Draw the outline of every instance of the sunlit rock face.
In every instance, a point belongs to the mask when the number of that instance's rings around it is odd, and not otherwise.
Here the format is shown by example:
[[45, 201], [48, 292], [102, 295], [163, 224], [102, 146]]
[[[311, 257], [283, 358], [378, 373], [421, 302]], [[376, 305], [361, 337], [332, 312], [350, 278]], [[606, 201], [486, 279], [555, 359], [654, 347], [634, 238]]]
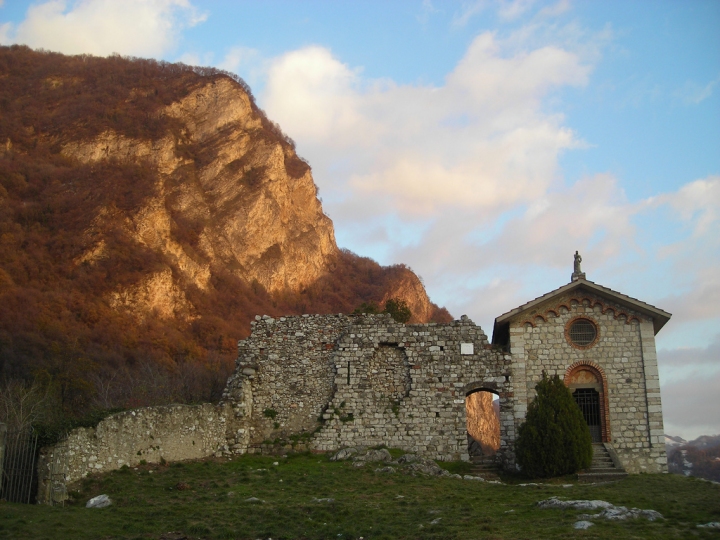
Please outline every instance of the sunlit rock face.
[[[274, 141], [266, 136], [262, 120], [241, 87], [229, 79], [219, 79], [207, 83], [171, 105], [162, 113], [177, 120], [181, 127], [179, 134], [170, 133], [156, 141], [136, 140], [108, 131], [92, 140], [74, 141], [64, 146], [63, 153], [83, 162], [113, 160], [146, 164], [156, 170], [154, 193], [126, 216], [124, 222], [131, 236], [152, 249], [159, 250], [174, 263], [179, 274], [202, 290], [206, 287], [211, 268], [217, 265], [232, 269], [249, 282], [256, 281], [271, 292], [286, 290], [298, 291], [326, 272], [329, 260], [337, 250], [331, 220], [323, 213], [309, 168], [298, 159], [293, 149], [281, 141]], [[194, 238], [190, 250], [175, 238], [171, 230], [174, 222], [191, 223]]]
[[467, 429], [471, 438], [478, 443], [483, 455], [490, 455], [495, 453], [500, 447], [500, 426], [497, 412], [493, 403], [493, 393], [480, 391], [472, 394], [466, 398]]

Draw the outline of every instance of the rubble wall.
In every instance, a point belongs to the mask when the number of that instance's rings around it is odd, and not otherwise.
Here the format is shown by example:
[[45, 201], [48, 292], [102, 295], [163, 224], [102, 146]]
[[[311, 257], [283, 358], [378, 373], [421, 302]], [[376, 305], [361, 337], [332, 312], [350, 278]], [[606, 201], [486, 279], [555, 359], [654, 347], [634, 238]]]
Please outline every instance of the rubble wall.
[[370, 446], [383, 444], [440, 460], [469, 460], [465, 406], [466, 393], [485, 387], [499, 394], [501, 431], [500, 459], [509, 464], [515, 463], [511, 446], [516, 434], [512, 409], [513, 383], [510, 355], [491, 350], [485, 332], [466, 317], [452, 323], [408, 325], [395, 322], [389, 315], [315, 316], [273, 318], [265, 317], [256, 320], [249, 338], [240, 342], [237, 368], [226, 389], [224, 398], [249, 428], [244, 439], [238, 436], [231, 446], [237, 453], [261, 451], [264, 444], [294, 436], [305, 437], [311, 450], [328, 451], [359, 445]]
[[[70, 432], [67, 438], [53, 446], [42, 449], [38, 464], [38, 475], [39, 481], [38, 502], [50, 502], [64, 497], [64, 485], [81, 479], [92, 473], [100, 473], [118, 469], [125, 465], [136, 466], [143, 460], [149, 463], [167, 462], [204, 458], [226, 450], [226, 414], [224, 408], [209, 404], [196, 405], [175, 405], [144, 408], [115, 414], [103, 420], [94, 428], [78, 428]], [[63, 475], [62, 481], [56, 483], [55, 474]]]

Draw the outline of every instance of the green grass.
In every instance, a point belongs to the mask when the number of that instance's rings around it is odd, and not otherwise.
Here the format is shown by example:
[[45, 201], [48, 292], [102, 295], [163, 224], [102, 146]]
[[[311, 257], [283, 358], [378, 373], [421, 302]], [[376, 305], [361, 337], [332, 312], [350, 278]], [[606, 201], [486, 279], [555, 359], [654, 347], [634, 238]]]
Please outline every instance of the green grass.
[[[694, 479], [670, 475], [636, 475], [614, 484], [565, 488], [560, 484], [520, 487], [520, 479], [507, 478], [504, 486], [444, 478], [428, 478], [374, 473], [375, 465], [358, 468], [347, 462], [331, 462], [324, 456], [301, 454], [283, 458], [247, 456], [230, 461], [191, 462], [125, 469], [87, 479], [75, 486], [74, 502], [61, 507], [0, 503], [0, 538], [26, 539], [156, 539], [169, 532], [180, 532], [194, 539], [284, 539], [429, 538], [445, 539], [506, 538], [720, 538], [717, 532], [695, 528], [697, 524], [720, 520], [720, 486]], [[585, 532], [571, 528], [580, 512], [538, 509], [534, 503], [552, 496], [563, 496], [575, 499], [602, 499], [614, 504], [660, 511], [667, 519], [652, 523], [642, 519], [625, 522], [595, 521], [596, 525]], [[115, 503], [106, 509], [85, 509], [84, 504], [90, 497], [106, 492]], [[180, 483], [189, 484], [189, 489], [177, 490]], [[264, 502], [246, 501], [253, 496]], [[461, 470], [459, 463], [447, 468]], [[333, 502], [313, 500], [332, 498]]]

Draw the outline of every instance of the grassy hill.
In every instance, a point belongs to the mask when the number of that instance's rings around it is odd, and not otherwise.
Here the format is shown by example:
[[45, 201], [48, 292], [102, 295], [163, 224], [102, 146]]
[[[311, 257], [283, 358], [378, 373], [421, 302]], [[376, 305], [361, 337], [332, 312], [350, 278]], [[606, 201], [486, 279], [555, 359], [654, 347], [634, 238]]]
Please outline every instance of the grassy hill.
[[[506, 477], [501, 485], [449, 478], [432, 478], [374, 472], [378, 464], [355, 467], [351, 462], [332, 462], [324, 455], [300, 454], [283, 458], [251, 456], [227, 460], [179, 463], [167, 466], [143, 466], [86, 479], [71, 492], [75, 501], [62, 508], [0, 503], [0, 537], [18, 539], [193, 539], [316, 538], [320, 539], [485, 538], [501, 539], [530, 538], [718, 538], [718, 531], [698, 529], [696, 525], [720, 520], [720, 485], [673, 475], [636, 475], [614, 484], [582, 486], [568, 477], [537, 486], [519, 485], [527, 480]], [[576, 499], [601, 499], [616, 505], [656, 510], [666, 518], [653, 522], [642, 519], [614, 522], [596, 519], [594, 526], [582, 532], [572, 528], [581, 511], [537, 508], [537, 502], [554, 496]], [[87, 509], [83, 506], [90, 497], [107, 493], [115, 503], [106, 509]], [[463, 472], [464, 463], [442, 464], [454, 472]]]

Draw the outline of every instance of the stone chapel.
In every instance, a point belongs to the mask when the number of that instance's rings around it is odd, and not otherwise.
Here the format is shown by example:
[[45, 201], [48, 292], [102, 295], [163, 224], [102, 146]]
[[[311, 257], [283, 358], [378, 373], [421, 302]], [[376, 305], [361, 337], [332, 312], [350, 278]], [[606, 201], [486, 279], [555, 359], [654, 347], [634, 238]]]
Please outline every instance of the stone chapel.
[[510, 349], [514, 377], [526, 384], [516, 384], [514, 391], [514, 406], [517, 418], [522, 420], [528, 404], [534, 396], [534, 387], [541, 378], [543, 370], [549, 375], [559, 375], [571, 390], [589, 426], [594, 443], [604, 443], [628, 472], [667, 472], [661, 400], [655, 341], [655, 336], [670, 319], [670, 314], [658, 308], [587, 280], [580, 267], [581, 256], [576, 251], [574, 271], [569, 283], [495, 318], [492, 344]]

